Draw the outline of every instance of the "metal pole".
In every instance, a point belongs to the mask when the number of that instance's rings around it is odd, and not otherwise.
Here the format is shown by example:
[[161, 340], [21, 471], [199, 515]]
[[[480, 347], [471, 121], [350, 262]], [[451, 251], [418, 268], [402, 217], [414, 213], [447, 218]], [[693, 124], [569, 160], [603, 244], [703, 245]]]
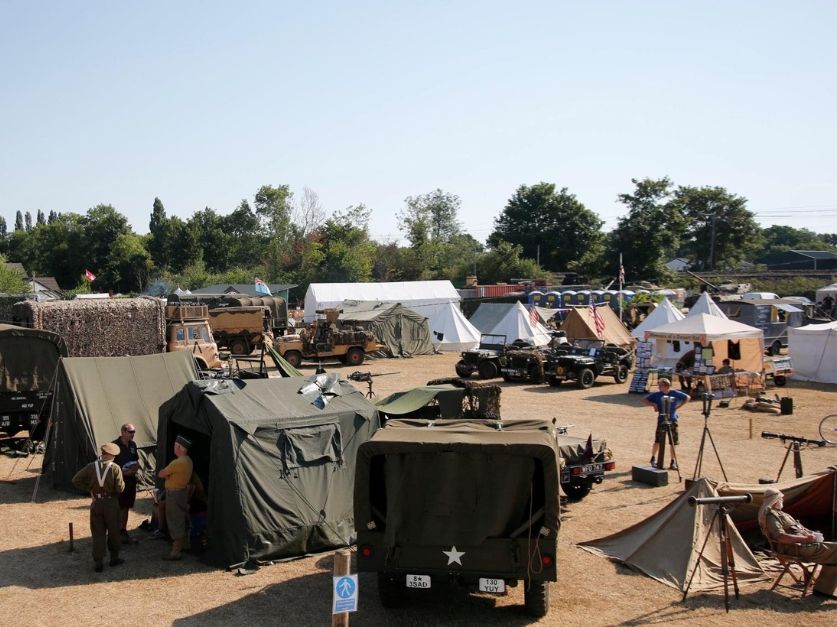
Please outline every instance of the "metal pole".
[[622, 254], [620, 251], [619, 260], [618, 278], [619, 280], [619, 316], [620, 322], [623, 322], [623, 261]]

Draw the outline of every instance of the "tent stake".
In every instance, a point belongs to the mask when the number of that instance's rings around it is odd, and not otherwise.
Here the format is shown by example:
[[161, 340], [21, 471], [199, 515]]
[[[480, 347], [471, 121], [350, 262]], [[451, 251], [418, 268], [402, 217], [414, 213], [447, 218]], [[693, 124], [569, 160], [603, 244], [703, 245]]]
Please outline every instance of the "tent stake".
[[73, 552], [74, 550], [74, 542], [73, 523], [69, 521], [69, 552]]

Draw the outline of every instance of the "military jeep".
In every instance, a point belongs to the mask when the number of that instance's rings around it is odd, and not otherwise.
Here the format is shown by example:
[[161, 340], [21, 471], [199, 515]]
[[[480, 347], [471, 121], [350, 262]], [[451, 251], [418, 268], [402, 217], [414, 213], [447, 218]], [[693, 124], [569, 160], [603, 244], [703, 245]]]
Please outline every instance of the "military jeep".
[[500, 373], [505, 382], [518, 381], [540, 383], [545, 381], [544, 364], [548, 351], [532, 346], [518, 340], [507, 348], [503, 355], [499, 357]]
[[[410, 588], [416, 593], [452, 583], [500, 595], [523, 581], [524, 610], [533, 617], [545, 616], [549, 608], [549, 582], [557, 580], [556, 555], [560, 516], [559, 492], [560, 462], [554, 424], [539, 420], [392, 419], [368, 441], [360, 445], [357, 456], [354, 501], [358, 572], [377, 572], [379, 598], [385, 608], [402, 605]], [[403, 396], [384, 402], [406, 415], [408, 408]], [[417, 406], [427, 402], [434, 390], [423, 389], [414, 399]], [[456, 388], [446, 385], [447, 394]]]
[[571, 346], [554, 350], [548, 356], [544, 364], [545, 377], [550, 385], [556, 387], [566, 380], [574, 380], [579, 388], [584, 389], [591, 388], [598, 376], [613, 376], [615, 383], [623, 383], [627, 380], [629, 371], [633, 363], [633, 351], [598, 340], [588, 341], [578, 341]]
[[466, 378], [471, 377], [476, 371], [481, 379], [490, 379], [498, 377], [500, 372], [500, 365], [499, 358], [505, 351], [507, 337], [505, 335], [481, 334], [479, 348], [461, 352], [461, 360], [456, 363], [455, 368], [456, 373], [459, 377]]

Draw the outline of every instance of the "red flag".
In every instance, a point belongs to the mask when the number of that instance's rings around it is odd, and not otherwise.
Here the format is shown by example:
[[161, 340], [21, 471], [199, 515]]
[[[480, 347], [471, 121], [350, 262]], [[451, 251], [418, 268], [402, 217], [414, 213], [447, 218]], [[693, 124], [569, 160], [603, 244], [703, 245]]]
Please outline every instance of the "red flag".
[[84, 274], [85, 279], [91, 282], [95, 280], [97, 278], [96, 277], [89, 269], [85, 269]]
[[532, 305], [529, 314], [530, 320], [532, 325], [536, 327], [540, 319], [536, 306]]
[[595, 327], [596, 333], [599, 338], [603, 338], [603, 332], [605, 328], [605, 323], [603, 319], [599, 313], [595, 304], [591, 300], [590, 307], [590, 315]]

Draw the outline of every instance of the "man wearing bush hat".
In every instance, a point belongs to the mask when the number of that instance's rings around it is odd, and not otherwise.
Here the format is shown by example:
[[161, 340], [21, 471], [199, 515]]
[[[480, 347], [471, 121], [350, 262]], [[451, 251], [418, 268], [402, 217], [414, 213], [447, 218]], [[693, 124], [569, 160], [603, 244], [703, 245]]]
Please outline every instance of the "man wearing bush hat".
[[117, 566], [125, 561], [118, 556], [121, 545], [119, 494], [126, 488], [121, 470], [113, 460], [119, 453], [119, 447], [111, 442], [101, 445], [101, 457], [80, 470], [73, 478], [72, 483], [77, 489], [90, 493], [92, 499], [90, 507], [90, 526], [93, 543], [92, 550], [96, 572], [102, 572], [106, 546], [110, 553], [110, 566]]
[[173, 541], [171, 552], [164, 559], [173, 561], [181, 559], [188, 535], [188, 486], [193, 470], [193, 463], [188, 453], [192, 443], [183, 436], [177, 436], [174, 446], [174, 453], [176, 458], [158, 473], [158, 477], [165, 480], [166, 500], [165, 513], [168, 530]]

